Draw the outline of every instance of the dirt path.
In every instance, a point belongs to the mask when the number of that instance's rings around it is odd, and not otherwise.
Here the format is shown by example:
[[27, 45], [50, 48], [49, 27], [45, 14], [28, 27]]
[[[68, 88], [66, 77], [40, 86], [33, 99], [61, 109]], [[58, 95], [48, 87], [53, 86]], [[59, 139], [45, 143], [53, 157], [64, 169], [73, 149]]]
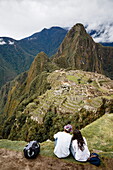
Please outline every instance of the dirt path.
[[[61, 160], [57, 158], [46, 157], [39, 155], [38, 156], [36, 159], [32, 160], [27, 160], [24, 156], [22, 152], [11, 151], [4, 149], [0, 149], [0, 170], [95, 170], [99, 169], [104, 170], [112, 170], [112, 169], [103, 167], [98, 168], [98, 167], [88, 164], [81, 164], [69, 163], [63, 160]], [[111, 165], [111, 168], [113, 167], [113, 165]]]

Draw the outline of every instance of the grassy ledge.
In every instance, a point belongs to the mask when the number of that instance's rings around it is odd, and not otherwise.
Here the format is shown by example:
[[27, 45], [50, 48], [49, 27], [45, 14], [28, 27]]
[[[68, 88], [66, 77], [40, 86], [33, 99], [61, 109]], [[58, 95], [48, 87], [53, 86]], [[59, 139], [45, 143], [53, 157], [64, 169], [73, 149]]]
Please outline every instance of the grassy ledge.
[[113, 113], [111, 114], [106, 114], [104, 115], [100, 118], [89, 125], [88, 124], [85, 128], [84, 127], [81, 131], [83, 135], [84, 136], [86, 137], [88, 144], [89, 149], [96, 152], [99, 152], [99, 154], [104, 156], [104, 155], [108, 157], [112, 157], [113, 159]]

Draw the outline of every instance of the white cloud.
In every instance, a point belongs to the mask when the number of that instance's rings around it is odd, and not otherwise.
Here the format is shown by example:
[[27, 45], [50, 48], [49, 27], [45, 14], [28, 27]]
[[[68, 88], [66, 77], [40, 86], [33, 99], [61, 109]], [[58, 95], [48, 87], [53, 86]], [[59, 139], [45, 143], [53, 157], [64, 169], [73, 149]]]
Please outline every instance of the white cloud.
[[[88, 0], [35, 0], [0, 0], [0, 32], [0, 36], [7, 36], [18, 39], [23, 38], [41, 30], [45, 27], [48, 28], [52, 26], [70, 27], [79, 22], [79, 23], [83, 23], [84, 25], [88, 24], [89, 25], [88, 29], [93, 29], [98, 28], [98, 26], [102, 24], [107, 25], [109, 25], [113, 20], [112, 10], [113, 8], [113, 0], [92, 0], [94, 1]], [[109, 32], [109, 40], [113, 40], [113, 32]], [[109, 27], [109, 31], [113, 31], [113, 29]]]

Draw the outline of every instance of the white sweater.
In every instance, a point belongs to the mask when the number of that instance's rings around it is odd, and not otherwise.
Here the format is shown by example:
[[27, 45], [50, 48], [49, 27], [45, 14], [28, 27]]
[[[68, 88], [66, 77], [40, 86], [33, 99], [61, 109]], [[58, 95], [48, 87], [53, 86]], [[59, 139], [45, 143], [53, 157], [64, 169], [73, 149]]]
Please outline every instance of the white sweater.
[[55, 137], [53, 138], [57, 139], [57, 143], [54, 150], [54, 154], [59, 158], [63, 158], [67, 157], [70, 153], [70, 150], [69, 150], [71, 142], [72, 135], [68, 134], [70, 133], [63, 132], [59, 132], [53, 136]]
[[86, 137], [83, 137], [85, 144], [82, 146], [84, 146], [84, 150], [82, 152], [81, 150], [78, 146], [77, 140], [76, 139], [72, 141], [71, 147], [71, 151], [74, 157], [77, 161], [82, 161], [80, 162], [84, 161], [82, 162], [87, 161], [87, 159], [90, 157], [90, 153], [88, 149], [87, 142], [85, 138]]

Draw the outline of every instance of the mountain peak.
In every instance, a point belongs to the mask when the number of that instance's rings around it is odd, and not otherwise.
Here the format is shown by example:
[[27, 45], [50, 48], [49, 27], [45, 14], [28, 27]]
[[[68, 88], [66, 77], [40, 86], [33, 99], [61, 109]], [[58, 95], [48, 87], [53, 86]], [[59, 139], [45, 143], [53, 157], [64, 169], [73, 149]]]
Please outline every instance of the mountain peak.
[[[108, 48], [108, 55], [106, 52], [107, 47], [105, 48], [101, 46], [101, 45], [94, 42], [92, 38], [86, 31], [83, 25], [79, 23], [75, 25], [71, 28], [71, 29], [67, 34], [65, 38], [59, 48], [56, 54], [53, 58], [53, 62], [55, 62], [59, 67], [64, 68], [68, 68], [82, 70], [87, 71], [96, 72], [107, 75], [107, 76], [110, 75], [111, 79], [112, 65], [111, 54], [113, 53], [113, 49]], [[106, 69], [108, 59], [108, 57], [111, 62], [110, 65], [108, 61], [109, 66], [109, 70]], [[106, 59], [107, 57], [107, 61]], [[106, 64], [104, 64], [105, 62]]]
[[31, 65], [28, 75], [31, 74], [29, 75], [33, 75], [29, 77], [34, 77], [38, 74], [41, 74], [39, 73], [45, 70], [45, 65], [47, 64], [48, 60], [49, 60], [47, 56], [44, 52], [40, 52], [35, 58], [32, 64]]
[[40, 73], [47, 70], [47, 64], [49, 59], [45, 53], [44, 52], [40, 52], [35, 58], [31, 65], [31, 66], [28, 72], [27, 83], [26, 88], [28, 88], [28, 87], [32, 81], [37, 75], [42, 74]]
[[[39, 53], [38, 54], [35, 59], [36, 60], [40, 58], [43, 59], [48, 59], [47, 55], [42, 51]], [[35, 61], [34, 60], [34, 62], [35, 62]]]
[[76, 31], [78, 32], [85, 31], [86, 33], [85, 28], [83, 25], [84, 24], [78, 23], [71, 28], [74, 28], [75, 30]]
[[81, 23], [78, 23], [72, 27], [68, 34], [70, 37], [74, 37], [76, 33], [77, 34], [82, 35], [85, 33], [86, 35], [86, 31], [84, 27]]

